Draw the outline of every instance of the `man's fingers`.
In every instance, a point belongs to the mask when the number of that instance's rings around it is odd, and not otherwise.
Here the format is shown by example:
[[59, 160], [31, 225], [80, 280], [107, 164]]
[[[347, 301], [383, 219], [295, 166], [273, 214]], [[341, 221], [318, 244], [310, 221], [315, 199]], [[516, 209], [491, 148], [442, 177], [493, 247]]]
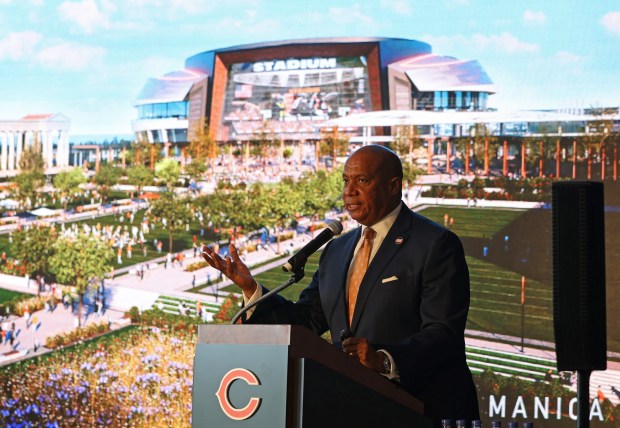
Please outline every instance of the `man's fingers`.
[[236, 262], [241, 261], [236, 248], [234, 244], [231, 243], [229, 246], [229, 251], [233, 260]]
[[205, 246], [204, 245], [201, 255], [205, 261], [211, 265], [213, 267], [219, 270], [220, 270], [222, 265], [222, 261], [220, 257], [214, 251], [209, 248]]

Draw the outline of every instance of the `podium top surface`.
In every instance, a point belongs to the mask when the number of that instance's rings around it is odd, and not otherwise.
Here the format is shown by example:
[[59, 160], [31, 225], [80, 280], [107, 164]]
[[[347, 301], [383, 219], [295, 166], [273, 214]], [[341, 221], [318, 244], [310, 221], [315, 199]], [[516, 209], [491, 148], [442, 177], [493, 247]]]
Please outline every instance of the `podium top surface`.
[[289, 325], [254, 325], [250, 324], [222, 325], [207, 325], [198, 325], [198, 337], [197, 342], [211, 344], [217, 343], [222, 344], [270, 345], [290, 345], [292, 336], [300, 327]]

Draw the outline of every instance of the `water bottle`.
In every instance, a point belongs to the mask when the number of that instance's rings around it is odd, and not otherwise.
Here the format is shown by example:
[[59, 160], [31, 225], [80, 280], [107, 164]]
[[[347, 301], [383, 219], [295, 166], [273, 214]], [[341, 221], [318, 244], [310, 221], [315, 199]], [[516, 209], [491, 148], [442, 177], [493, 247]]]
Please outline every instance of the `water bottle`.
[[508, 421], [508, 428], [518, 428], [518, 422], [514, 421], [510, 421], [509, 423]]
[[467, 420], [461, 419], [460, 419], [456, 421], [456, 428], [467, 428]]
[[522, 427], [525, 428], [534, 428], [534, 426], [533, 422], [523, 422]]
[[452, 420], [450, 419], [442, 419], [441, 422], [441, 428], [452, 428]]
[[472, 420], [471, 427], [474, 428], [481, 428], [482, 426], [481, 421], [479, 420]]
[[501, 421], [499, 420], [495, 420], [491, 422], [491, 428], [501, 428]]

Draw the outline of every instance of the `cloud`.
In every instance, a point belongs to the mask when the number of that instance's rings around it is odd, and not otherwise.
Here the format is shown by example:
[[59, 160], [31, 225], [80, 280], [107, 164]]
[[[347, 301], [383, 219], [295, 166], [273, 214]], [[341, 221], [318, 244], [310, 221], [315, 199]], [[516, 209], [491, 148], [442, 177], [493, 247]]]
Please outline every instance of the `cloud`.
[[359, 4], [356, 4], [351, 7], [334, 7], [330, 8], [327, 15], [338, 25], [354, 23], [363, 28], [368, 28], [369, 25], [373, 26], [377, 25], [372, 16], [366, 15], [361, 11]]
[[447, 36], [438, 37], [426, 35], [420, 38], [433, 46], [433, 51], [445, 54], [458, 50], [463, 50], [463, 47], [467, 47], [472, 51], [480, 51], [480, 50], [511, 54], [526, 53], [535, 53], [539, 51], [539, 46], [536, 44], [527, 43], [508, 33], [493, 35], [487, 35], [477, 34], [467, 37], [463, 35]]
[[410, 2], [407, 0], [381, 0], [381, 8], [390, 10], [400, 15], [409, 16], [412, 14], [412, 10]]
[[558, 64], [563, 65], [572, 65], [576, 64], [581, 63], [583, 58], [576, 54], [570, 52], [564, 51], [560, 51], [555, 54], [556, 60]]
[[35, 62], [47, 68], [58, 70], [77, 71], [82, 71], [101, 64], [102, 60], [106, 53], [105, 49], [100, 47], [90, 46], [72, 42], [61, 42], [61, 43], [45, 48], [38, 52], [34, 58]]
[[526, 24], [531, 25], [543, 26], [546, 22], [546, 16], [544, 12], [536, 12], [528, 10], [525, 10], [523, 18]]
[[601, 18], [601, 23], [604, 28], [609, 32], [615, 35], [620, 36], [620, 12], [609, 12]]
[[58, 6], [58, 11], [62, 20], [76, 25], [83, 33], [92, 34], [98, 28], [110, 28], [110, 23], [109, 16], [116, 9], [109, 0], [100, 0], [99, 4], [96, 0], [83, 0], [80, 2], [74, 2], [66, 1]]
[[191, 13], [203, 13], [208, 11], [210, 7], [209, 6], [210, 2], [206, 1], [202, 2], [194, 0], [172, 0], [170, 5], [173, 9], [171, 10], [179, 9], [186, 12]]
[[474, 35], [472, 38], [473, 42], [477, 45], [479, 49], [493, 49], [499, 51], [503, 51], [511, 54], [516, 53], [535, 53], [539, 51], [539, 46], [536, 44], [528, 43], [521, 41], [516, 37], [508, 33], [501, 33], [503, 34], [489, 36], [479, 35]]
[[36, 46], [40, 41], [42, 37], [39, 33], [31, 31], [26, 31], [24, 32], [15, 32], [0, 40], [0, 60], [6, 59], [16, 61], [29, 56], [34, 50]]

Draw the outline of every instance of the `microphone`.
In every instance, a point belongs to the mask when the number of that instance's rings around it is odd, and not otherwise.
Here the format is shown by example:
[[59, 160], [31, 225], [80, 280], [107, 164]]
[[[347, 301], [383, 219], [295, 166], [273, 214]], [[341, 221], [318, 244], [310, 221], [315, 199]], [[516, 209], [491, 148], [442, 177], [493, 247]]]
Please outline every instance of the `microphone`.
[[322, 246], [326, 243], [333, 237], [341, 234], [343, 230], [343, 225], [337, 220], [327, 222], [327, 228], [325, 229], [317, 236], [307, 244], [287, 261], [281, 268], [286, 272], [296, 272], [300, 269], [303, 269], [307, 261], [308, 257], [318, 250]]

